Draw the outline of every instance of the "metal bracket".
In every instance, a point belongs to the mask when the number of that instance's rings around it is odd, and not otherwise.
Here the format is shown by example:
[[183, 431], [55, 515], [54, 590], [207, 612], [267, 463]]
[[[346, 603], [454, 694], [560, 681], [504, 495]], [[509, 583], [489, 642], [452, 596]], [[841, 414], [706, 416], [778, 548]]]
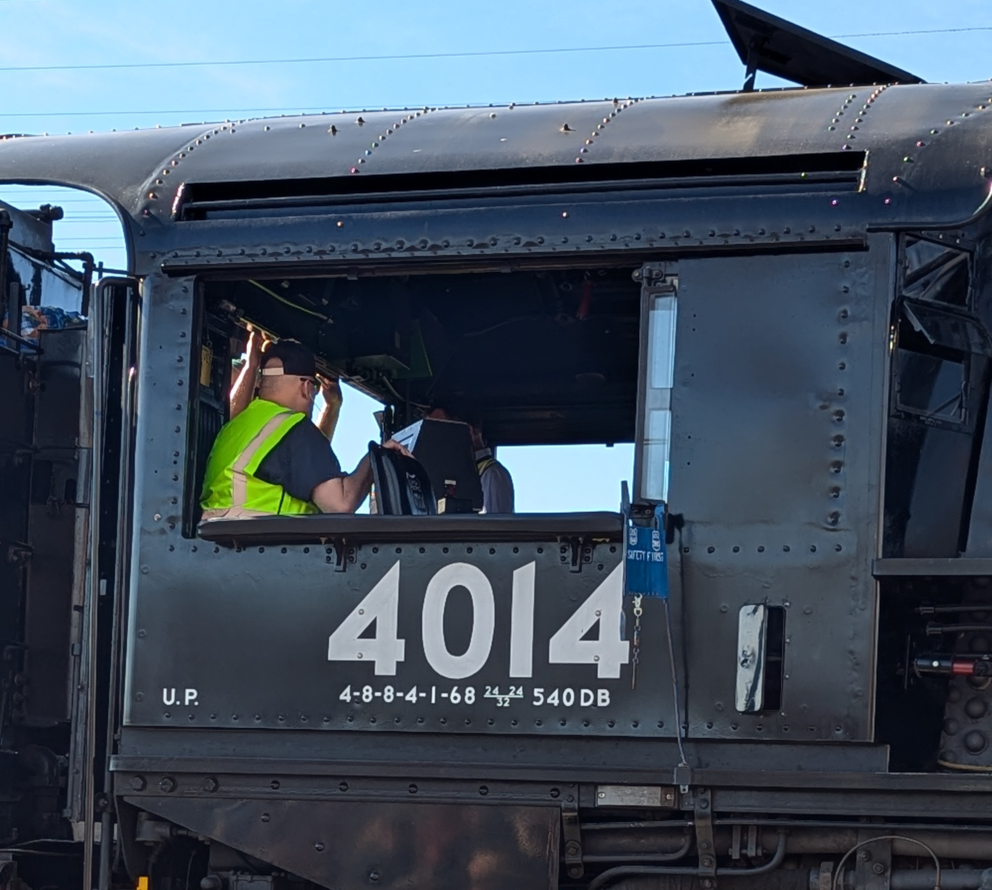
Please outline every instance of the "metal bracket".
[[[892, 841], [880, 838], [877, 842], [867, 843], [857, 851], [855, 863], [855, 884], [865, 890], [889, 890], [890, 886], [892, 858]], [[875, 833], [870, 831], [861, 830], [858, 837], [859, 843], [871, 840]]]
[[332, 545], [334, 549], [334, 572], [344, 572], [347, 564], [347, 542], [345, 537], [336, 537], [332, 539]]
[[699, 872], [703, 879], [701, 885], [708, 890], [716, 886], [716, 853], [710, 789], [698, 788], [694, 792], [694, 824], [699, 864]]
[[643, 283], [648, 286], [661, 281], [674, 270], [674, 264], [663, 262], [648, 262], [643, 264], [640, 268], [633, 270], [632, 277], [634, 281]]
[[562, 830], [564, 841], [564, 859], [567, 873], [570, 878], [577, 879], [584, 875], [583, 855], [577, 796], [574, 792], [566, 795], [561, 807]]
[[[732, 829], [731, 858], [736, 861], [741, 859], [743, 854], [754, 860], [761, 848], [758, 842], [758, 825], [752, 825], [744, 826], [736, 823]], [[744, 835], [745, 826], [747, 831], [746, 841]]]
[[570, 572], [576, 573], [581, 572], [583, 562], [591, 562], [591, 547], [587, 547], [585, 539], [580, 537], [572, 537], [569, 542], [571, 556], [570, 563]]

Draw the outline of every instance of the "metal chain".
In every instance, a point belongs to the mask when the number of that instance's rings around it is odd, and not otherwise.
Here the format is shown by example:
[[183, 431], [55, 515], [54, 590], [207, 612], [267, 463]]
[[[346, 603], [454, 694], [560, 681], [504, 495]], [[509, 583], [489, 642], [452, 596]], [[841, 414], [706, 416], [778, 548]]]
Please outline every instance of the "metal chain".
[[643, 595], [637, 594], [633, 600], [633, 613], [635, 621], [633, 630], [632, 649], [632, 657], [631, 690], [636, 689], [637, 673], [639, 659], [641, 624], [641, 617], [643, 613], [642, 603]]

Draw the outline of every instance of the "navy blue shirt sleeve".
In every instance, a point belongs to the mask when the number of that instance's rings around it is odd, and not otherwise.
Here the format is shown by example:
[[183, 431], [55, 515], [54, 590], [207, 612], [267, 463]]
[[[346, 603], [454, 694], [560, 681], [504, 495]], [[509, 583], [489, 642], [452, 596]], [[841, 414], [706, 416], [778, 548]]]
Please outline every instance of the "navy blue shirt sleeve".
[[311, 501], [314, 488], [325, 481], [347, 475], [341, 471], [340, 465], [328, 441], [312, 422], [304, 420], [296, 424], [264, 458], [256, 471], [256, 476], [264, 482], [282, 486], [287, 493], [298, 500]]

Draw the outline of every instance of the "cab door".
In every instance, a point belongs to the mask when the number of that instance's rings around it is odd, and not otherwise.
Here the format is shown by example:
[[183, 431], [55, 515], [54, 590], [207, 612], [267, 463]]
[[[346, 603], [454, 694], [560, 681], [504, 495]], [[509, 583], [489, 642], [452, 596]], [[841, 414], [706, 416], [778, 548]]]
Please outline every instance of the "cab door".
[[[871, 567], [878, 548], [888, 326], [894, 246], [891, 237], [871, 238], [870, 249], [684, 259], [678, 264], [678, 320], [671, 394], [671, 440], [668, 508], [680, 527], [672, 549], [670, 579], [688, 671], [688, 718], [691, 737], [868, 741], [872, 731], [876, 589]], [[653, 442], [646, 433], [641, 468], [650, 467]], [[762, 695], [748, 695], [759, 671]]]

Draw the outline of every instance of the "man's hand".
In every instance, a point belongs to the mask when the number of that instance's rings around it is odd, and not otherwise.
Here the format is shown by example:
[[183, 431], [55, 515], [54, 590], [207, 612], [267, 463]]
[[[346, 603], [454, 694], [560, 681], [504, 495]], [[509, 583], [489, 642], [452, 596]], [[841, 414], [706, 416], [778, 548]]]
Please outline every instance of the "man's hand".
[[338, 379], [328, 379], [318, 375], [320, 390], [325, 404], [315, 422], [318, 428], [328, 440], [332, 440], [338, 421], [343, 400], [343, 393]]
[[249, 338], [246, 348], [246, 363], [250, 366], [257, 368], [260, 364], [264, 337], [262, 333], [252, 329], [249, 334]]
[[265, 345], [267, 341], [262, 333], [251, 329], [246, 349], [246, 359], [229, 394], [230, 406], [229, 413], [230, 419], [234, 418], [246, 408], [253, 398]]
[[397, 441], [391, 439], [384, 443], [382, 447], [397, 452], [402, 455], [409, 458], [413, 458], [413, 456], [409, 450]]
[[335, 406], [339, 409], [343, 401], [343, 394], [339, 379], [330, 379], [322, 376], [318, 376], [318, 380], [320, 385], [320, 392], [326, 404], [330, 406]]

